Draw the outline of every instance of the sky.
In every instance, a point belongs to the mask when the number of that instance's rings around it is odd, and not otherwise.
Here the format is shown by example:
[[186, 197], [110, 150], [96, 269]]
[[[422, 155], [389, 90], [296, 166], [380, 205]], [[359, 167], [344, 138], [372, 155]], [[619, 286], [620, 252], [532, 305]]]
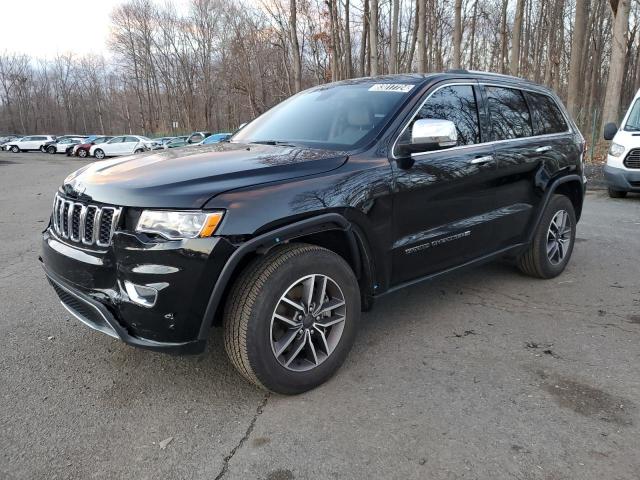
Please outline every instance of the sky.
[[[107, 42], [109, 35], [110, 14], [113, 8], [123, 2], [123, 0], [0, 0], [2, 24], [0, 28], [0, 52], [25, 53], [31, 56], [46, 59], [54, 58], [57, 54], [71, 52], [81, 55], [93, 53], [108, 55]], [[185, 2], [179, 1], [175, 3], [186, 9]], [[157, 0], [159, 4], [165, 2]]]

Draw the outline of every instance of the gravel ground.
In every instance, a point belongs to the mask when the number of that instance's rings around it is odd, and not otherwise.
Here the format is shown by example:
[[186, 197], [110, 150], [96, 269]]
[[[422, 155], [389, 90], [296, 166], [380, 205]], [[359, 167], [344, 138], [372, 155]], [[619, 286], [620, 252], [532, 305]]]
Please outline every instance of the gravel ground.
[[40, 231], [46, 226], [54, 190], [69, 172], [85, 163], [60, 156], [0, 153], [0, 479], [157, 479], [403, 479], [637, 479], [640, 471], [640, 271], [640, 196], [611, 201], [603, 192], [589, 193], [572, 261], [563, 276], [546, 282], [525, 277], [506, 264], [496, 263], [402, 290], [380, 300], [373, 311], [364, 315], [360, 336], [345, 365], [331, 381], [314, 391], [295, 397], [268, 396], [245, 383], [226, 360], [218, 328], [206, 353], [195, 357], [175, 357], [137, 350], [87, 328], [66, 313], [45, 280], [38, 261]]

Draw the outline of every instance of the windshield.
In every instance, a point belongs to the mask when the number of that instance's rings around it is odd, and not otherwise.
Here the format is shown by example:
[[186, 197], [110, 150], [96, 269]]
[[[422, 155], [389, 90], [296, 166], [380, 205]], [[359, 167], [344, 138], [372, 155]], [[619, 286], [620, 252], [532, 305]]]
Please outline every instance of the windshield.
[[410, 84], [356, 83], [324, 86], [303, 92], [288, 99], [259, 117], [243, 128], [233, 137], [232, 142], [277, 144], [282, 143], [338, 150], [346, 150], [358, 148], [369, 142], [380, 130], [385, 123], [400, 106], [414, 86]]
[[640, 98], [637, 98], [630, 112], [625, 125], [624, 130], [627, 131], [640, 131]]

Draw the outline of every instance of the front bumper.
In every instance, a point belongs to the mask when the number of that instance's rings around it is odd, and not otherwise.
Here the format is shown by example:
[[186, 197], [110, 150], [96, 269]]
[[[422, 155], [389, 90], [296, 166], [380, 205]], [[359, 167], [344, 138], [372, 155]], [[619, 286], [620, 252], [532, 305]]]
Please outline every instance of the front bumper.
[[604, 170], [604, 175], [608, 186], [613, 189], [622, 191], [633, 192], [640, 192], [640, 170], [633, 170], [613, 167], [609, 165], [605, 165]]
[[[83, 249], [59, 238], [49, 227], [43, 234], [42, 261], [46, 275], [67, 310], [88, 326], [137, 347], [176, 354], [199, 353], [205, 348], [209, 330], [202, 325], [205, 311], [214, 285], [224, 265], [234, 249], [232, 245], [220, 237], [174, 241], [155, 242], [146, 237], [120, 232], [114, 233], [112, 245], [103, 251]], [[157, 297], [151, 305], [142, 304], [127, 293], [126, 283], [155, 289]]]

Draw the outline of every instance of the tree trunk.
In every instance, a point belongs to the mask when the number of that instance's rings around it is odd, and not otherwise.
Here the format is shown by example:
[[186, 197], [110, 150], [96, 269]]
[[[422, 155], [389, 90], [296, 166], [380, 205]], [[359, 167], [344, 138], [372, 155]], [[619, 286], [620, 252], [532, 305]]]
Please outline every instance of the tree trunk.
[[631, 0], [611, 0], [611, 6], [614, 11], [614, 18], [612, 50], [607, 85], [605, 93], [605, 101], [603, 109], [602, 122], [602, 128], [606, 123], [619, 121], [621, 91], [622, 87], [626, 52], [626, 37], [628, 30], [628, 24]]
[[576, 8], [574, 20], [574, 30], [572, 42], [569, 72], [568, 87], [568, 99], [567, 106], [570, 114], [575, 120], [579, 115], [579, 111], [580, 83], [583, 78], [583, 73], [581, 64], [585, 39], [588, 3], [587, 0], [576, 1]]
[[[520, 47], [520, 43], [525, 4], [525, 0], [517, 0], [516, 11], [513, 30], [513, 34], [511, 55], [510, 64], [510, 74], [518, 76], [519, 72]], [[582, 1], [585, 0], [578, 0], [578, 3]]]
[[507, 14], [508, 0], [503, 0], [502, 6], [501, 17], [501, 50], [500, 67], [501, 73], [506, 73], [506, 60], [508, 49], [507, 26]]
[[454, 8], [454, 27], [453, 50], [453, 69], [460, 69], [461, 63], [461, 54], [462, 32], [462, 23], [461, 16], [462, 4], [462, 0], [456, 0]]
[[418, 72], [424, 73], [427, 70], [426, 65], [426, 50], [425, 46], [426, 38], [426, 0], [418, 0], [417, 5], [417, 11], [416, 13], [418, 22], [417, 41], [418, 70]]
[[370, 23], [369, 25], [370, 29], [369, 38], [371, 47], [370, 50], [370, 75], [374, 76], [378, 75], [378, 0], [370, 0]]
[[301, 57], [297, 33], [297, 15], [296, 0], [290, 0], [290, 40], [292, 45], [294, 77], [294, 93], [301, 91], [302, 87], [301, 85], [302, 81], [302, 72]]
[[399, 6], [399, 0], [392, 0], [391, 34], [390, 42], [389, 65], [389, 72], [393, 74], [398, 73], [398, 28]]
[[344, 39], [345, 61], [345, 78], [350, 78], [353, 76], [352, 55], [351, 35], [350, 30], [350, 0], [345, 0], [345, 11], [344, 15], [345, 23]]
[[366, 64], [367, 53], [368, 49], [369, 15], [369, 0], [364, 0], [362, 23], [363, 25], [361, 35], [361, 46], [359, 60], [360, 67], [359, 72], [362, 77], [367, 75]]

